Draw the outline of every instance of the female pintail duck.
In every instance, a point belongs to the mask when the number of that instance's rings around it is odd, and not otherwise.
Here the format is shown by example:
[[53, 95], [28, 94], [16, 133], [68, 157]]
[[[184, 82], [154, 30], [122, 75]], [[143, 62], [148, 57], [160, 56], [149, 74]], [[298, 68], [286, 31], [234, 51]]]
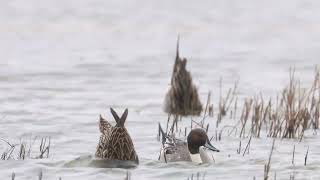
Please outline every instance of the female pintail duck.
[[170, 88], [165, 96], [164, 105], [164, 111], [169, 114], [173, 114], [180, 115], [184, 116], [193, 115], [199, 116], [203, 109], [203, 107], [199, 97], [198, 90], [193, 81], [191, 73], [186, 69], [187, 63], [187, 59], [180, 57], [179, 52], [179, 37], [178, 35], [176, 54], [175, 62], [174, 65], [171, 79]]
[[204, 163], [209, 163], [213, 160], [207, 153], [206, 149], [213, 151], [219, 152], [219, 150], [213, 146], [210, 142], [206, 133], [204, 130], [199, 128], [191, 130], [187, 137], [187, 142], [174, 138], [175, 137], [165, 135], [165, 134], [160, 126], [160, 130], [162, 134], [162, 139], [163, 147], [161, 150], [159, 160], [163, 162], [189, 161], [201, 164]]
[[128, 109], [125, 110], [123, 114], [120, 119], [114, 109], [110, 108], [112, 114], [116, 122], [116, 126], [113, 126], [107, 121], [100, 116], [100, 120], [99, 127], [101, 134], [100, 138], [96, 153], [96, 157], [109, 160], [132, 161], [138, 164], [139, 162], [138, 155], [137, 155], [131, 138], [127, 130], [124, 126], [128, 113]]

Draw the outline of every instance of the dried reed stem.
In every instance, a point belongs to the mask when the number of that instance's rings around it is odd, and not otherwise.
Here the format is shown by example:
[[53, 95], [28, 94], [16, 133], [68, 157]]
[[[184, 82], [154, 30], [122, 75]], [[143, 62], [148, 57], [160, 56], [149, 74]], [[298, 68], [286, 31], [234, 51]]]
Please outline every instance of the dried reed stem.
[[305, 156], [304, 166], [308, 165], [307, 164], [307, 161], [309, 150], [309, 145]]
[[274, 138], [271, 150], [269, 156], [268, 162], [264, 167], [264, 180], [268, 180], [269, 176], [269, 174], [271, 166], [271, 160], [274, 148], [275, 140]]

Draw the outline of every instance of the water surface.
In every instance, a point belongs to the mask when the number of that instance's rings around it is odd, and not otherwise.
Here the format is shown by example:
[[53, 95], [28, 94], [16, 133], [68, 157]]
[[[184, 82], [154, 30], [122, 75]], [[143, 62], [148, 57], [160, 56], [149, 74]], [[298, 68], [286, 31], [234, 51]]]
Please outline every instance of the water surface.
[[[207, 179], [251, 179], [255, 176], [262, 180], [264, 166], [271, 148], [272, 140], [267, 138], [253, 139], [249, 155], [242, 156], [236, 153], [240, 139], [236, 137], [224, 135], [221, 141], [212, 143], [222, 151], [214, 154], [215, 164], [198, 166], [191, 163], [162, 164], [157, 161], [160, 145], [156, 140], [157, 122], [165, 124], [167, 116], [162, 110], [162, 105], [169, 83], [175, 52], [176, 35], [181, 35], [181, 54], [189, 59], [187, 67], [191, 72], [200, 92], [201, 100], [205, 101], [208, 91], [211, 90], [214, 105], [218, 108], [219, 90], [219, 81], [222, 76], [224, 92], [239, 79], [239, 101], [243, 101], [244, 97], [252, 96], [261, 92], [266, 96], [275, 96], [288, 81], [289, 66], [295, 66], [297, 74], [302, 80], [302, 84], [311, 83], [314, 65], [319, 64], [320, 30], [320, 2], [308, 0], [261, 1], [245, 0], [241, 1], [221, 0], [196, 2], [176, 1], [159, 1], [151, 0], [133, 1], [97, 0], [89, 1], [69, 0], [44, 1], [0, 0], [0, 112], [1, 116], [0, 137], [17, 143], [21, 137], [34, 136], [51, 136], [52, 140], [51, 154], [50, 159], [18, 161], [0, 161], [0, 176], [8, 180], [14, 170], [18, 179], [33, 179], [42, 169], [45, 180], [62, 178], [70, 180], [123, 179], [126, 175], [126, 169], [110, 169], [82, 166], [66, 167], [65, 164], [77, 158], [94, 154], [99, 137], [98, 118], [100, 114], [113, 122], [108, 109], [111, 106], [121, 111], [128, 106], [129, 114], [126, 125], [133, 139], [141, 163], [137, 168], [129, 170], [133, 179], [185, 179], [193, 173], [206, 172]], [[320, 179], [320, 154], [316, 151], [320, 148], [319, 137], [311, 132], [301, 143], [295, 140], [276, 140], [276, 149], [273, 156], [271, 174], [277, 173], [278, 178], [289, 179], [290, 174], [295, 173], [296, 179]], [[291, 165], [293, 143], [296, 144], [296, 167]], [[310, 146], [308, 166], [303, 166], [305, 151]], [[210, 135], [215, 135], [215, 127], [211, 126]], [[225, 119], [228, 124], [236, 124], [233, 120]], [[216, 117], [207, 120], [215, 124]], [[185, 123], [189, 123], [190, 119], [186, 118]], [[0, 148], [6, 148], [4, 142]]]

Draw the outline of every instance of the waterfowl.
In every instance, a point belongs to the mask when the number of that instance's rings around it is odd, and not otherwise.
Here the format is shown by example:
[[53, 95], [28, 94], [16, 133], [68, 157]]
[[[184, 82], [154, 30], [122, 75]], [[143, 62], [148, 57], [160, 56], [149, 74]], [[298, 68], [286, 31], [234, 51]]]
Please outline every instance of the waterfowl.
[[166, 94], [164, 102], [164, 111], [169, 114], [181, 115], [184, 116], [191, 115], [195, 115], [199, 116], [203, 109], [202, 104], [199, 97], [197, 88], [193, 83], [191, 74], [186, 68], [187, 63], [187, 59], [179, 57], [179, 38], [178, 36], [177, 45], [176, 56], [172, 74], [171, 81], [171, 86]]
[[138, 156], [136, 152], [131, 138], [127, 130], [124, 125], [128, 114], [128, 109], [126, 109], [120, 118], [116, 112], [111, 108], [110, 109], [111, 113], [116, 121], [116, 125], [112, 126], [111, 124], [100, 116], [99, 129], [102, 134], [100, 138], [96, 153], [96, 157], [108, 160], [133, 161], [138, 164], [139, 162]]
[[219, 150], [213, 146], [210, 142], [206, 133], [203, 129], [199, 128], [193, 129], [190, 132], [187, 137], [187, 142], [183, 141], [172, 136], [166, 136], [161, 127], [160, 126], [160, 130], [162, 135], [162, 142], [163, 146], [161, 150], [159, 160], [163, 162], [189, 161], [194, 162], [199, 164], [206, 163], [210, 163], [213, 159], [207, 154], [206, 148], [212, 151], [219, 152]]
[[95, 155], [96, 155], [96, 157], [102, 158], [103, 156], [103, 152], [107, 147], [107, 143], [108, 143], [112, 128], [112, 125], [100, 115], [99, 128], [99, 129], [101, 133], [99, 141]]

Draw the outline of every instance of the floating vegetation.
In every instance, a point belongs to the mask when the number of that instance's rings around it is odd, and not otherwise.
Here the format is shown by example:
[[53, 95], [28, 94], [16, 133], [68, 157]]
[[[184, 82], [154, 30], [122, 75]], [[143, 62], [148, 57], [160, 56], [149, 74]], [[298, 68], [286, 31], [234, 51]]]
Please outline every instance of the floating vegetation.
[[178, 37], [176, 57], [172, 74], [171, 82], [171, 86], [165, 97], [165, 102], [164, 109], [166, 113], [170, 114], [186, 116], [190, 115], [194, 115], [199, 116], [203, 109], [202, 105], [199, 98], [198, 91], [195, 85], [193, 84], [192, 79], [190, 72], [186, 70], [187, 59], [179, 57], [179, 37]]

